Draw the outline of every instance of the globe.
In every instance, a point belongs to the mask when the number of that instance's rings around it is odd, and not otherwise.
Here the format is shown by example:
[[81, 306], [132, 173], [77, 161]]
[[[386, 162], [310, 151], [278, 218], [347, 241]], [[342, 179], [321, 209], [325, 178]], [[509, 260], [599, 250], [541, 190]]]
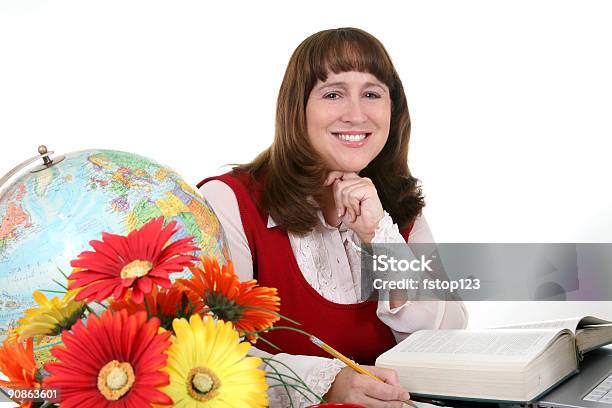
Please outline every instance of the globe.
[[[55, 281], [66, 283], [63, 274], [70, 274], [70, 261], [83, 251], [90, 249], [89, 241], [101, 239], [102, 232], [125, 235], [155, 217], [164, 216], [167, 221], [176, 220], [180, 228], [173, 240], [192, 235], [202, 254], [216, 257], [221, 265], [229, 259], [228, 250], [219, 221], [206, 201], [174, 171], [154, 161], [132, 153], [106, 150], [85, 150], [67, 154], [63, 160], [36, 172], [24, 172], [0, 193], [0, 341], [23, 315], [24, 309], [36, 306], [31, 294], [35, 290], [63, 290]], [[58, 295], [45, 293], [49, 297]]]

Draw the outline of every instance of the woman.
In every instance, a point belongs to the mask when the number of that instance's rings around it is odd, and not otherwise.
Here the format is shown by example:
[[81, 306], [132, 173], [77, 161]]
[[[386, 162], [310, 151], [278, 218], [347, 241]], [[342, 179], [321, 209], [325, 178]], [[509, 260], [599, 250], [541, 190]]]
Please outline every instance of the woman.
[[[431, 242], [429, 229], [420, 214], [424, 203], [417, 181], [409, 172], [407, 161], [410, 122], [406, 99], [401, 82], [383, 45], [369, 34], [354, 27], [321, 31], [303, 41], [291, 57], [279, 92], [274, 143], [252, 162], [235, 168], [232, 172], [205, 180], [198, 186], [217, 214], [224, 228], [234, 263], [241, 279], [257, 278], [261, 285], [276, 287], [283, 302], [282, 313], [302, 323], [301, 328], [314, 334], [360, 363], [372, 364], [379, 354], [396, 344], [398, 340], [419, 329], [464, 328], [468, 317], [462, 302], [406, 302], [403, 291], [391, 291], [389, 301], [362, 302], [360, 282], [360, 244], [367, 243]], [[408, 394], [399, 384], [394, 371], [371, 368], [385, 383], [379, 383], [342, 365], [295, 333], [276, 331], [266, 338], [288, 353], [275, 356], [296, 370], [309, 386], [328, 400], [354, 402], [373, 407], [399, 407]], [[271, 405], [286, 405], [282, 387], [273, 387], [270, 392]], [[305, 404], [306, 400], [297, 392], [292, 397]]]

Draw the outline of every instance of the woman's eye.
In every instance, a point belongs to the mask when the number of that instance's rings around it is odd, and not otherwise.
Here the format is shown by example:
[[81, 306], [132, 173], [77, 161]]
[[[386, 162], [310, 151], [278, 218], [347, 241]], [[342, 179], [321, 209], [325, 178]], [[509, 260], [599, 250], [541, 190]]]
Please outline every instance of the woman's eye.
[[376, 99], [380, 98], [380, 95], [374, 92], [366, 92], [365, 95], [366, 98], [372, 99]]
[[337, 99], [341, 96], [336, 92], [328, 92], [330, 93], [326, 93], [324, 96], [325, 99]]

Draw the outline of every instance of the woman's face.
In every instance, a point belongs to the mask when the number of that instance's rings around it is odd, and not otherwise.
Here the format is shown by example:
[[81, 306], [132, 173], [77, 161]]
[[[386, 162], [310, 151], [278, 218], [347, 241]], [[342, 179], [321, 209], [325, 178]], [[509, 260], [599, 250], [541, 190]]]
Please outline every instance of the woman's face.
[[330, 72], [325, 82], [318, 81], [311, 92], [306, 107], [307, 130], [310, 143], [321, 157], [330, 171], [358, 172], [365, 168], [378, 154], [384, 146], [388, 138], [391, 116], [391, 102], [388, 87], [371, 74], [351, 71], [337, 74]]

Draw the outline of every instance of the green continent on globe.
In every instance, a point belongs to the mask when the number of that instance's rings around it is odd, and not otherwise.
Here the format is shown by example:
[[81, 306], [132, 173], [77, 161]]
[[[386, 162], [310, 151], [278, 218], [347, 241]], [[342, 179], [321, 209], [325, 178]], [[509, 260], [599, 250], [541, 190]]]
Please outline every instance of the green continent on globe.
[[[63, 161], [52, 167], [36, 173], [25, 172], [0, 193], [0, 279], [5, 284], [0, 289], [0, 340], [22, 315], [24, 309], [35, 306], [32, 296], [34, 290], [60, 290], [53, 280], [65, 280], [58, 270], [70, 273], [70, 261], [84, 250], [89, 250], [89, 240], [100, 240], [102, 232], [125, 235], [155, 217], [164, 216], [168, 222], [175, 220], [180, 229], [173, 239], [192, 236], [203, 254], [216, 257], [220, 263], [225, 263], [229, 257], [222, 229], [216, 216], [206, 201], [174, 171], [149, 159], [131, 153], [103, 150], [88, 150], [67, 154]], [[187, 270], [182, 276], [188, 276]]]

